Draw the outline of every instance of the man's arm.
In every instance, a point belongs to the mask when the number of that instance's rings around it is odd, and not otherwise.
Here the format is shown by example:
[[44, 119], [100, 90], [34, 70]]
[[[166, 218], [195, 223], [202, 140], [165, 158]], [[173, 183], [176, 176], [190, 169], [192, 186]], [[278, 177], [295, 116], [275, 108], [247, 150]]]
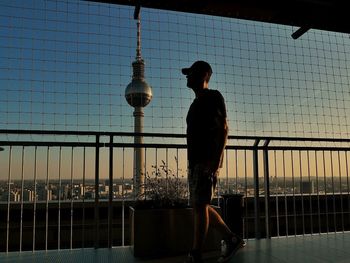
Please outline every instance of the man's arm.
[[212, 140], [213, 143], [210, 155], [209, 166], [212, 171], [216, 171], [218, 168], [222, 167], [223, 155], [224, 151], [227, 141], [228, 131], [228, 127], [227, 123], [226, 118], [221, 118], [221, 120], [217, 120], [216, 122], [221, 124], [216, 127], [216, 128], [212, 130], [213, 142]]

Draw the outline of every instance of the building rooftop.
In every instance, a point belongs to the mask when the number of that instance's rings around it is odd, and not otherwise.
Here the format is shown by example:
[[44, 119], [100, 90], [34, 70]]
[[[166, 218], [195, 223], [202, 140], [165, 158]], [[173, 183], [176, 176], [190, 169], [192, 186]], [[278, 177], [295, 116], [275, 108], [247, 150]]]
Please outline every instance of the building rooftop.
[[190, 1], [182, 0], [174, 1], [152, 0], [89, 0], [87, 1], [102, 2], [126, 5], [135, 5], [140, 4], [144, 7], [167, 10], [227, 17], [251, 20], [272, 23], [301, 27], [300, 34], [311, 28], [346, 33], [350, 33], [350, 28], [347, 17], [348, 13], [345, 7], [346, 2], [325, 0], [314, 1], [312, 0], [284, 1], [270, 0], [266, 1], [252, 0], [240, 1], [242, 0], [230, 1], [217, 0], [195, 1]]

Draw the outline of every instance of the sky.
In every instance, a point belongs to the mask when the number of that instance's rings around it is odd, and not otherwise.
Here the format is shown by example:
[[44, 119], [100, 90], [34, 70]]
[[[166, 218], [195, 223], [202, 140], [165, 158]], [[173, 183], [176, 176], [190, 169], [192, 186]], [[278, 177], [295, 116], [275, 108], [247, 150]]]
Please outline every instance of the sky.
[[[322, 137], [349, 137], [349, 61], [350, 41], [348, 35], [316, 30], [311, 30], [297, 40], [291, 38], [293, 27], [250, 21], [141, 8], [142, 55], [146, 63], [146, 80], [152, 87], [154, 96], [152, 102], [145, 109], [145, 132], [184, 133], [187, 110], [194, 96], [186, 87], [186, 81], [179, 71], [199, 59], [206, 60], [212, 65], [214, 73], [209, 88], [221, 90], [226, 100], [231, 135], [260, 135]], [[60, 130], [121, 131], [133, 131], [132, 108], [127, 104], [124, 96], [125, 88], [131, 80], [132, 72], [131, 63], [135, 59], [136, 39], [136, 22], [133, 18], [133, 7], [104, 4], [82, 1], [1, 1], [0, 22], [1, 60], [0, 87], [1, 91], [0, 128]]]
[[[152, 86], [153, 98], [150, 104], [145, 108], [144, 131], [160, 133], [185, 133], [186, 126], [185, 119], [190, 104], [194, 97], [193, 92], [186, 87], [186, 79], [181, 73], [181, 68], [190, 66], [195, 60], [206, 60], [212, 65], [213, 73], [209, 87], [220, 91], [224, 96], [227, 108], [230, 135], [349, 138], [350, 128], [350, 92], [349, 87], [350, 55], [350, 40], [348, 35], [311, 29], [297, 40], [292, 39], [291, 35], [297, 28], [286, 26], [243, 20], [141, 8], [142, 56], [146, 63], [146, 81]], [[125, 88], [131, 82], [132, 72], [131, 64], [136, 54], [136, 22], [133, 18], [133, 7], [74, 0], [70, 1], [16, 0], [12, 1], [0, 0], [0, 129], [64, 130], [129, 132], [133, 130], [133, 109], [127, 103], [124, 96]]]

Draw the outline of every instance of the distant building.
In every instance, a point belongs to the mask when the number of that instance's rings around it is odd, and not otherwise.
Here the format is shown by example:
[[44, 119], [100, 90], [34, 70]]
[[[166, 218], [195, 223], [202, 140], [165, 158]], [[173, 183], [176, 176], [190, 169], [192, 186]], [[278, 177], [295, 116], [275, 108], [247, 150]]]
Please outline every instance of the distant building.
[[23, 201], [28, 201], [33, 202], [35, 199], [35, 195], [34, 191], [26, 189], [24, 189], [23, 194]]
[[[10, 194], [10, 202], [19, 202], [21, 201], [21, 197], [19, 192], [15, 191], [11, 191]], [[5, 191], [1, 196], [1, 201], [8, 201], [9, 195], [8, 191]]]
[[42, 191], [38, 191], [38, 200], [45, 201], [49, 201], [53, 200], [53, 193], [51, 189], [50, 190], [42, 189], [40, 190]]
[[117, 195], [120, 195], [121, 196], [123, 192], [123, 185], [117, 185], [115, 188], [115, 192], [119, 194]]
[[84, 196], [85, 192], [85, 188], [83, 184], [80, 184], [79, 189], [79, 196]]
[[308, 194], [316, 192], [314, 190], [314, 182], [312, 181], [303, 181], [301, 182], [300, 183], [300, 193], [306, 193]]
[[88, 200], [96, 198], [95, 197], [95, 193], [92, 191], [86, 191], [85, 194], [85, 199], [89, 199]]
[[99, 192], [102, 193], [108, 193], [109, 191], [109, 186], [107, 185], [99, 185]]

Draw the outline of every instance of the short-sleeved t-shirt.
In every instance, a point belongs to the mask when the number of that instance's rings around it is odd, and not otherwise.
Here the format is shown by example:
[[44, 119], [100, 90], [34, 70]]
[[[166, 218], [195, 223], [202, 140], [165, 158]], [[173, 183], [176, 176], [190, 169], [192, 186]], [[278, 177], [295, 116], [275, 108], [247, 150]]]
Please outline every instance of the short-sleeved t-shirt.
[[193, 167], [195, 164], [202, 163], [209, 161], [221, 161], [222, 151], [221, 147], [222, 142], [226, 140], [227, 131], [225, 130], [226, 126], [226, 109], [224, 99], [219, 91], [215, 90], [204, 89], [200, 96], [196, 97], [192, 103], [189, 109], [186, 120], [187, 124], [187, 135], [188, 155], [189, 167]]

